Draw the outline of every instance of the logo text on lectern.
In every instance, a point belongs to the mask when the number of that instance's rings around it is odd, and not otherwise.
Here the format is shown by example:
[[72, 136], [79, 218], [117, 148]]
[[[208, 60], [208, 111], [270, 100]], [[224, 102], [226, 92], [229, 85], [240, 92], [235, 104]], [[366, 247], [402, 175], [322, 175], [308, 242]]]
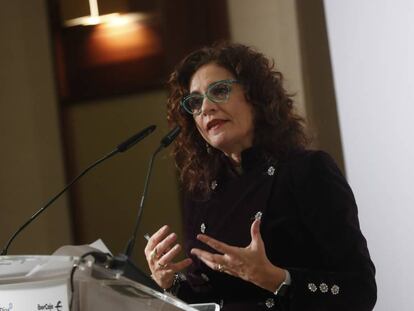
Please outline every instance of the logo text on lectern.
[[[52, 303], [40, 304], [37, 305], [37, 310], [40, 311], [48, 311], [52, 310], [61, 311], [62, 307], [63, 309], [62, 303], [63, 302], [59, 301], [55, 304], [57, 305], [53, 305]], [[0, 311], [2, 311], [1, 309]]]

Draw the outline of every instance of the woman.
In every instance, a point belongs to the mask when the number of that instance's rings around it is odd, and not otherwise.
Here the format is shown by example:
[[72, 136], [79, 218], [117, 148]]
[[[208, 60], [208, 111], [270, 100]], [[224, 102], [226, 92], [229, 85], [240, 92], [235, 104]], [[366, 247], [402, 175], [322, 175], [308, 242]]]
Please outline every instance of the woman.
[[294, 113], [292, 98], [284, 91], [282, 74], [274, 70], [273, 65], [261, 54], [246, 46], [235, 44], [223, 44], [194, 51], [180, 63], [170, 78], [171, 93], [168, 103], [168, 121], [183, 128], [176, 142], [174, 154], [186, 193], [184, 208], [185, 260], [174, 260], [180, 252], [175, 233], [169, 233], [168, 226], [161, 227], [150, 239], [144, 251], [154, 280], [163, 288], [175, 291], [178, 297], [189, 303], [217, 301], [225, 310], [372, 310], [376, 300], [375, 268], [370, 258], [366, 243], [359, 227], [356, 204], [351, 190], [333, 160], [325, 152], [304, 150], [307, 142], [302, 119]]

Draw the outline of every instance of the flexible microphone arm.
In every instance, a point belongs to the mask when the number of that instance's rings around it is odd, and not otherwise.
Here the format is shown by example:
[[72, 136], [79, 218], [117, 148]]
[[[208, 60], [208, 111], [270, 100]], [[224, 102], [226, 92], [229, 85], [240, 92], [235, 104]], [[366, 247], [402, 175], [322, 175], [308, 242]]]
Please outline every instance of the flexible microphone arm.
[[162, 149], [167, 147], [173, 142], [180, 132], [182, 127], [177, 126], [167, 134], [161, 141], [159, 147], [155, 150], [150, 159], [147, 171], [144, 187], [143, 193], [141, 199], [133, 233], [127, 244], [125, 251], [126, 258], [131, 258], [135, 244], [136, 237], [138, 229], [142, 215], [144, 207], [146, 196], [148, 189], [150, 178], [152, 171], [153, 163], [156, 156]]
[[44, 206], [35, 213], [13, 234], [4, 247], [0, 255], [7, 255], [8, 249], [13, 241], [19, 234], [22, 231], [38, 217], [42, 213], [77, 181], [92, 169], [104, 161], [110, 158], [116, 154], [120, 152], [124, 152], [136, 144], [150, 134], [156, 129], [156, 125], [151, 125], [128, 139], [120, 144], [112, 151], [106, 155], [89, 166], [84, 170], [68, 184], [67, 184], [63, 190], [62, 190], [48, 201]]

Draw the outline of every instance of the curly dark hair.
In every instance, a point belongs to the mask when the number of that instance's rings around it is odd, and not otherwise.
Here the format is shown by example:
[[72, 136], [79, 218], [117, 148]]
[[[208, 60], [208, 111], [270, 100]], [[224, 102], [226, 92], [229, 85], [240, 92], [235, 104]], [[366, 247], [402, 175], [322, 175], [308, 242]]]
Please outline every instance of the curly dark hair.
[[173, 152], [185, 190], [194, 193], [205, 195], [209, 193], [211, 181], [216, 178], [225, 160], [221, 151], [213, 148], [211, 152], [207, 150], [205, 141], [197, 130], [193, 117], [181, 108], [180, 103], [183, 97], [189, 93], [189, 88], [192, 76], [201, 67], [209, 63], [214, 63], [228, 70], [242, 85], [247, 102], [252, 105], [254, 112], [254, 136], [253, 145], [259, 147], [270, 157], [278, 159], [287, 156], [290, 151], [305, 148], [308, 142], [307, 136], [304, 129], [304, 120], [294, 111], [292, 95], [287, 93], [283, 86], [283, 75], [275, 69], [273, 61], [269, 61], [264, 55], [245, 45], [228, 43], [220, 43], [194, 51], [182, 60], [171, 75], [169, 80], [170, 94], [167, 105], [168, 111], [168, 120], [171, 125], [178, 125], [182, 126], [182, 131], [176, 140]]

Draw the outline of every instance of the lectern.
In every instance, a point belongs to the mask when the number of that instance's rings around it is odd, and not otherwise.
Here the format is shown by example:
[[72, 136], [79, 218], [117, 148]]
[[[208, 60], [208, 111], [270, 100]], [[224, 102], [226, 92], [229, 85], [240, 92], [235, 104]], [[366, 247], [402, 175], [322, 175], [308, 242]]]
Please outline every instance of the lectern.
[[0, 311], [110, 311], [121, 310], [125, 311], [150, 310], [161, 310], [166, 311], [183, 310], [194, 311], [198, 310], [168, 294], [156, 291], [144, 285], [126, 278], [116, 271], [94, 263], [92, 259], [79, 261], [79, 257], [69, 256], [0, 256]]

